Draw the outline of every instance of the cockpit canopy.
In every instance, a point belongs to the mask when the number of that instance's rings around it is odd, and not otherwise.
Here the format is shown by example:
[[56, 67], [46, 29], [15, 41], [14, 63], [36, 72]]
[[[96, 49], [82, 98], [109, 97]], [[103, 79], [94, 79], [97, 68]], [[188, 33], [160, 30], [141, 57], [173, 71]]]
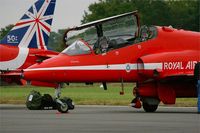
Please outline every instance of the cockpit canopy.
[[[141, 30], [139, 23], [139, 18], [136, 11], [132, 12], [131, 12], [111, 17], [99, 20], [76, 27], [68, 29], [65, 34], [63, 40], [66, 42], [64, 42], [68, 47], [61, 53], [64, 53], [70, 55], [91, 54], [94, 50], [94, 53], [98, 54], [107, 52], [111, 50], [127, 46], [136, 43], [147, 40], [150, 34], [149, 29], [145, 27], [144, 26]], [[140, 32], [142, 33], [140, 36]]]

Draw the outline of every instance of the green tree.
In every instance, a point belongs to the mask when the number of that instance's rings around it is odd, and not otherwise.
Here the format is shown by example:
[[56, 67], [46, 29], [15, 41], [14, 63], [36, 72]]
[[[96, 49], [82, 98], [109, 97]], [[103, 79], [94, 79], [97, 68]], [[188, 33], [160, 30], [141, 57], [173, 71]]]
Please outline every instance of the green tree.
[[199, 7], [200, 5], [200, 1], [192, 0], [190, 1], [168, 1], [168, 5], [170, 8], [170, 12], [172, 20], [171, 18], [170, 20], [171, 24], [175, 26], [177, 28], [181, 28], [189, 30], [200, 31], [199, 27], [200, 23], [199, 24], [200, 15], [200, 11]]
[[200, 1], [198, 0], [100, 0], [98, 1], [100, 2], [91, 4], [88, 8], [89, 12], [85, 12], [83, 18], [81, 22], [85, 23], [103, 18], [123, 13], [132, 11], [137, 10], [139, 11], [140, 19], [141, 24], [150, 25], [157, 25], [161, 26], [166, 25], [166, 26], [171, 25], [176, 28], [181, 28], [189, 30], [198, 31], [199, 31], [199, 25], [200, 11], [199, 7], [200, 5]]
[[63, 41], [63, 37], [64, 35], [65, 29], [60, 29], [62, 30], [58, 30], [58, 32], [51, 32], [50, 35], [48, 42], [49, 40], [48, 45], [48, 47], [53, 50], [60, 52], [60, 51], [64, 50], [65, 46], [66, 47]]
[[11, 24], [5, 27], [6, 28], [1, 28], [0, 33], [0, 40], [4, 38], [3, 37], [7, 35], [10, 30], [15, 26]]

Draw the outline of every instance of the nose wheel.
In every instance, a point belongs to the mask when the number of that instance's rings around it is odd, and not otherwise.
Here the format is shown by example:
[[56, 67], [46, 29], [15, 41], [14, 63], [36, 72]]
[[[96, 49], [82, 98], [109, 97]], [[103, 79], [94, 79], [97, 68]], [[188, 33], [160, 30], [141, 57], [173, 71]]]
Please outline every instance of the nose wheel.
[[69, 108], [68, 104], [63, 100], [65, 99], [56, 99], [57, 105], [57, 110], [62, 113], [67, 113], [69, 109]]
[[58, 87], [55, 88], [55, 93], [56, 97], [55, 101], [57, 105], [57, 110], [62, 113], [66, 113], [70, 110], [72, 110], [76, 107], [75, 106], [71, 98], [63, 97], [65, 98], [60, 98], [61, 94], [61, 84], [59, 84]]

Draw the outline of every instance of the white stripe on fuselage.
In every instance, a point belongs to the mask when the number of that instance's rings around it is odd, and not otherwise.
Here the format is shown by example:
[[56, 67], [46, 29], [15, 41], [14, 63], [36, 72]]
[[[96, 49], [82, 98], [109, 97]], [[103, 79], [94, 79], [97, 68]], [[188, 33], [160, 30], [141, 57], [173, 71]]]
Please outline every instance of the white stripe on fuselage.
[[144, 63], [144, 69], [147, 70], [160, 69], [162, 69], [162, 63]]
[[29, 51], [29, 49], [27, 48], [20, 48], [19, 46], [19, 52], [17, 57], [11, 60], [7, 61], [1, 61], [0, 64], [0, 70], [15, 70], [19, 68], [23, 65], [27, 58]]
[[[128, 63], [124, 64], [120, 64], [106, 65], [96, 65], [80, 66], [72, 66], [60, 67], [56, 67], [40, 68], [26, 69], [23, 71], [40, 71], [57, 70], [126, 70], [128, 72], [131, 70], [135, 70], [139, 69], [137, 67], [137, 63]], [[162, 69], [162, 63], [148, 63], [144, 64], [144, 69], [147, 70]]]

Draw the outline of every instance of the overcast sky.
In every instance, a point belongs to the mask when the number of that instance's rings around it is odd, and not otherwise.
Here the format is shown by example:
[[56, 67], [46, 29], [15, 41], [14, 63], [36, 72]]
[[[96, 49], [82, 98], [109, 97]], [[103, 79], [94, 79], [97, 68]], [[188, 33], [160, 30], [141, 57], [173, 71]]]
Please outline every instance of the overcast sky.
[[[58, 31], [56, 30], [74, 26], [77, 25], [79, 25], [85, 10], [87, 11], [88, 7], [91, 3], [98, 2], [98, 0], [57, 0], [54, 17], [52, 28], [53, 31]], [[9, 24], [15, 24], [29, 8], [36, 0], [0, 0], [0, 28], [3, 28]]]

